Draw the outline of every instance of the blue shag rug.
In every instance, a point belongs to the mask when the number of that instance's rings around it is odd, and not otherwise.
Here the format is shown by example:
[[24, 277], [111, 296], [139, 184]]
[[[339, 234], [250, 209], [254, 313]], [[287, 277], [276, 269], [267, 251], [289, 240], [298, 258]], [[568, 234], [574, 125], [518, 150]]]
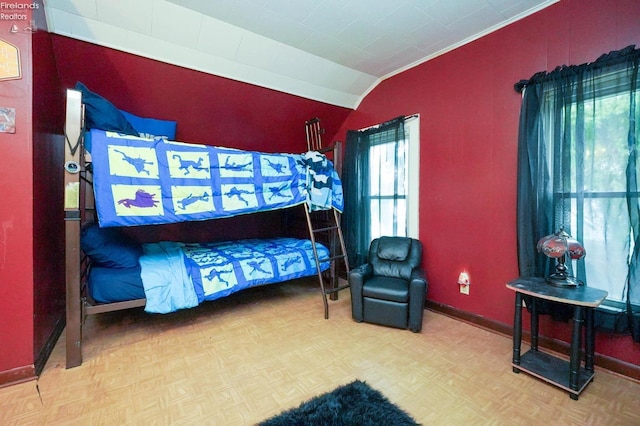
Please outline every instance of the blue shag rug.
[[313, 426], [369, 426], [390, 425], [399, 426], [419, 424], [402, 410], [393, 404], [380, 392], [372, 388], [364, 382], [357, 380], [346, 385], [341, 386], [330, 392], [321, 395], [301, 404], [299, 407], [286, 411], [259, 424], [259, 426], [292, 426], [296, 425]]

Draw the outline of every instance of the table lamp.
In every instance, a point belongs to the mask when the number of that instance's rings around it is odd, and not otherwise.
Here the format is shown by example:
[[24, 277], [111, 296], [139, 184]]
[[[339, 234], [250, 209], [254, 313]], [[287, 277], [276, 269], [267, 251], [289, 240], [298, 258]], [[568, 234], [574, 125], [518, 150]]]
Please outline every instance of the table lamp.
[[582, 244], [565, 232], [562, 226], [559, 231], [555, 233], [541, 238], [537, 244], [537, 251], [543, 253], [548, 257], [557, 260], [555, 272], [549, 275], [546, 280], [550, 284], [561, 287], [575, 287], [581, 285], [585, 285], [580, 280], [568, 274], [566, 264], [567, 255], [572, 260], [577, 260], [582, 258], [587, 254]]

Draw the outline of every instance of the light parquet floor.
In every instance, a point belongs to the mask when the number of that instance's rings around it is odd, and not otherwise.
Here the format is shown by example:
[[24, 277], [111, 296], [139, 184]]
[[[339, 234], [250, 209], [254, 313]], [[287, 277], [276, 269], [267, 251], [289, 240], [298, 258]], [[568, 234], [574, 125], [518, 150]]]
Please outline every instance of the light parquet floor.
[[220, 301], [209, 302], [194, 309], [166, 315], [148, 315], [138, 309], [89, 317], [84, 332], [84, 364], [70, 370], [65, 369], [64, 336], [60, 339], [39, 380], [0, 389], [0, 425], [141, 425], [251, 425], [356, 378], [368, 382], [424, 425], [640, 425], [640, 384], [601, 370], [577, 401], [571, 400], [567, 393], [523, 373], [513, 374], [510, 364], [512, 346], [511, 339], [426, 310], [422, 334], [352, 321], [348, 291], [341, 292], [340, 300], [330, 302], [330, 320], [324, 320], [321, 299], [315, 280], [300, 280], [279, 285], [249, 290]]

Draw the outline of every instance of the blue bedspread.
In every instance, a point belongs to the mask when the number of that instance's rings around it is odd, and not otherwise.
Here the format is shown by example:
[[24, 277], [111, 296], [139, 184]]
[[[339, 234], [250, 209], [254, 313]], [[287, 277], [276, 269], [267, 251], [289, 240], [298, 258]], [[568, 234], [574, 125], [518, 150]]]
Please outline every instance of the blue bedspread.
[[[144, 255], [140, 258], [141, 275], [147, 301], [145, 311], [153, 313], [166, 313], [195, 306], [204, 301], [218, 299], [244, 289], [261, 285], [270, 284], [316, 274], [317, 270], [311, 241], [291, 238], [253, 239], [215, 243], [197, 244], [170, 242], [143, 244]], [[329, 255], [328, 249], [321, 244], [315, 243], [319, 259], [327, 259]], [[321, 270], [326, 270], [329, 266], [329, 261], [321, 262]]]
[[283, 208], [307, 203], [310, 210], [334, 208], [342, 212], [343, 198], [341, 183], [337, 173], [325, 156], [316, 152], [301, 154], [274, 154], [239, 150], [196, 144], [168, 141], [160, 138], [147, 139], [93, 129], [90, 133], [95, 198], [100, 226], [129, 226], [212, 219]]

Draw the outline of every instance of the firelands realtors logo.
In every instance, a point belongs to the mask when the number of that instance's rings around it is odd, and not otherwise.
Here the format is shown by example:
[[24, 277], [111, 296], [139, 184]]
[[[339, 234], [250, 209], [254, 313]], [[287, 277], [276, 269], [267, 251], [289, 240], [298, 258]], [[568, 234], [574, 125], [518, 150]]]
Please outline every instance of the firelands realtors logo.
[[2, 1], [0, 4], [0, 20], [7, 21], [26, 21], [30, 20], [29, 11], [39, 9], [40, 4], [36, 2], [27, 3], [13, 2], [6, 2]]

